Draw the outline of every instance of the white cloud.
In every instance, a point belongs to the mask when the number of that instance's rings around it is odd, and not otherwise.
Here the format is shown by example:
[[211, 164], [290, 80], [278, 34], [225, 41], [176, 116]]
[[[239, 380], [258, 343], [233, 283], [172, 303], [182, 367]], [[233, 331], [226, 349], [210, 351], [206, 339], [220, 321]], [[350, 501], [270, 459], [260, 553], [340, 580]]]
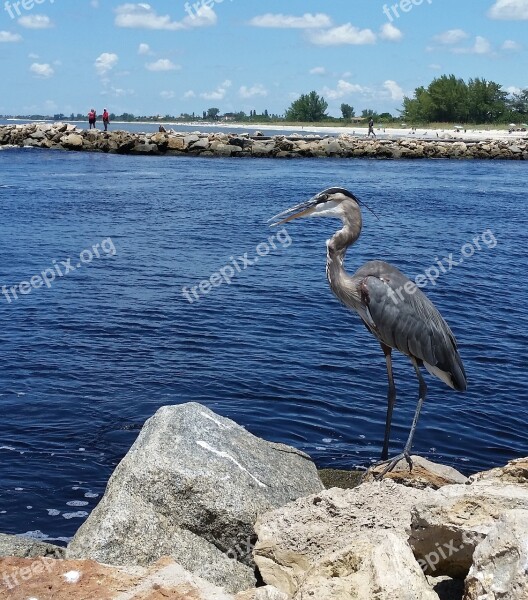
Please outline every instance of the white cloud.
[[203, 5], [196, 13], [192, 13], [188, 16], [183, 19], [182, 23], [186, 28], [197, 27], [214, 26], [217, 22], [217, 16], [213, 9], [207, 6]]
[[309, 72], [310, 74], [315, 75], [325, 75], [326, 73], [326, 68], [324, 67], [313, 67]]
[[335, 89], [330, 88], [325, 86], [321, 93], [324, 97], [330, 100], [336, 100], [344, 97], [349, 96], [355, 93], [363, 93], [368, 92], [368, 88], [366, 88], [358, 84], [353, 84], [342, 79], [339, 80]]
[[183, 98], [186, 99], [194, 98], [196, 97], [196, 93], [192, 90], [188, 90], [188, 91], [184, 93]]
[[481, 36], [476, 36], [474, 45], [468, 48], [453, 48], [452, 52], [456, 54], [471, 54], [484, 55], [492, 53], [492, 47], [489, 41], [485, 38]]
[[0, 43], [3, 43], [18, 42], [22, 40], [22, 36], [19, 35], [14, 33], [3, 30], [1, 31], [0, 32]]
[[449, 45], [458, 43], [470, 37], [463, 29], [451, 29], [435, 36], [433, 39], [437, 42], [445, 45]]
[[34, 53], [29, 53], [27, 57], [33, 60], [36, 60], [40, 58], [38, 54]]
[[152, 54], [151, 50], [149, 45], [145, 43], [140, 43], [138, 49], [137, 53], [140, 55], [147, 55]]
[[522, 45], [519, 43], [512, 40], [505, 40], [501, 47], [503, 50], [512, 51], [519, 51], [522, 49]]
[[46, 79], [52, 77], [54, 74], [54, 69], [49, 64], [45, 63], [33, 63], [30, 67], [30, 72], [36, 77]]
[[240, 97], [247, 99], [259, 96], [264, 97], [268, 95], [268, 92], [262, 84], [256, 84], [249, 88], [245, 86], [240, 86], [239, 93]]
[[370, 29], [360, 29], [348, 23], [341, 26], [330, 29], [320, 31], [316, 31], [310, 34], [309, 39], [313, 44], [323, 46], [355, 45], [374, 44], [376, 41], [376, 34]]
[[99, 0], [91, 0], [90, 3], [90, 5], [94, 8], [99, 8]]
[[26, 15], [19, 18], [18, 23], [22, 26], [29, 29], [46, 29], [51, 28], [54, 26], [52, 22], [49, 17], [42, 15]]
[[132, 89], [115, 88], [117, 87], [110, 86], [109, 88], [101, 92], [101, 96], [109, 96], [117, 98], [122, 97], [135, 95], [135, 91]]
[[521, 88], [520, 88], [516, 86], [510, 86], [506, 88], [505, 87], [506, 92], [511, 95], [515, 94], [519, 94], [522, 91]]
[[96, 60], [94, 64], [96, 70], [99, 75], [104, 75], [110, 71], [114, 68], [118, 61], [118, 55], [114, 53], [102, 53]]
[[390, 23], [386, 23], [381, 27], [380, 36], [381, 38], [388, 41], [392, 41], [396, 42], [401, 40], [403, 37], [403, 33], [396, 27]]
[[160, 59], [154, 62], [146, 64], [146, 68], [150, 71], [157, 72], [177, 70], [181, 69], [181, 66], [177, 65], [173, 63], [168, 59]]
[[301, 16], [268, 13], [263, 15], [257, 16], [250, 21], [250, 25], [258, 27], [273, 28], [280, 28], [315, 29], [330, 27], [333, 25], [330, 17], [323, 13], [319, 13], [315, 14], [307, 13]]
[[405, 95], [403, 90], [395, 81], [391, 80], [386, 80], [383, 85], [384, 89], [389, 92], [392, 100], [397, 101], [402, 101]]
[[161, 90], [160, 95], [163, 99], [171, 99], [175, 97], [175, 92], [173, 91], [162, 91]]
[[490, 9], [487, 15], [493, 19], [510, 20], [528, 20], [528, 0], [496, 0], [494, 4]]
[[214, 25], [217, 21], [217, 16], [213, 9], [207, 6], [202, 6], [197, 12], [193, 12], [181, 21], [173, 21], [169, 15], [158, 15], [154, 9], [148, 4], [144, 3], [127, 3], [117, 7], [115, 10], [116, 16], [115, 21], [115, 25], [122, 28], [135, 28], [157, 30], [167, 30], [174, 31], [188, 29], [194, 27], [200, 27]]
[[210, 92], [205, 92], [200, 94], [201, 97], [208, 100], [223, 100], [227, 94], [227, 90], [231, 87], [232, 83], [230, 80], [226, 80], [221, 84], [214, 90]]
[[443, 67], [439, 64], [433, 63], [434, 64], [429, 64], [428, 67], [433, 70], [442, 70]]
[[115, 10], [116, 15], [115, 22], [116, 26], [124, 28], [137, 28], [159, 30], [173, 30], [184, 29], [184, 26], [180, 22], [172, 21], [170, 15], [158, 15], [149, 4], [142, 3], [140, 4], [127, 3], [117, 7]]

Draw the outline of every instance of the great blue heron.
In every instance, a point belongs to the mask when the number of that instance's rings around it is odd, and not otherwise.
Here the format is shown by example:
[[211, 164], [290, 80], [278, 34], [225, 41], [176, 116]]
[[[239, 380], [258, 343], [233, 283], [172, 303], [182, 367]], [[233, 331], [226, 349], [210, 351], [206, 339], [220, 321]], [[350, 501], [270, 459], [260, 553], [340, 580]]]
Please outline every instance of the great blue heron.
[[[333, 217], [341, 219], [343, 226], [327, 243], [326, 275], [332, 291], [345, 306], [356, 311], [368, 329], [379, 341], [385, 356], [388, 376], [388, 402], [384, 440], [381, 460], [387, 465], [382, 474], [389, 472], [403, 457], [412, 468], [410, 452], [421, 409], [426, 396], [427, 387], [420, 370], [421, 365], [456, 391], [465, 391], [467, 386], [465, 370], [457, 349], [457, 343], [451, 330], [436, 308], [420, 289], [395, 267], [383, 261], [368, 261], [352, 276], [346, 272], [343, 265], [347, 249], [358, 239], [362, 228], [360, 201], [350, 192], [342, 188], [335, 187], [324, 190], [307, 201], [282, 212], [271, 219], [273, 225], [280, 225], [301, 217]], [[409, 356], [419, 381], [419, 397], [409, 436], [402, 453], [388, 461], [391, 423], [396, 394], [393, 375], [391, 353], [394, 348]]]

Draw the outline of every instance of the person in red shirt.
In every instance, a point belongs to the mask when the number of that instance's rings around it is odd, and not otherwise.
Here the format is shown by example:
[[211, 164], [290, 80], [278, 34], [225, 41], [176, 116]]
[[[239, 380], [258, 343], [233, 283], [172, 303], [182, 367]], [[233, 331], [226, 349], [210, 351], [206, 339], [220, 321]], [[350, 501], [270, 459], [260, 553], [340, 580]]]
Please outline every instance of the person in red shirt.
[[95, 130], [96, 120], [96, 113], [95, 109], [92, 108], [90, 112], [88, 113], [89, 127], [90, 129], [94, 128]]
[[109, 113], [108, 113], [106, 108], [104, 108], [102, 117], [104, 126], [104, 130], [107, 131], [107, 129], [109, 121]]

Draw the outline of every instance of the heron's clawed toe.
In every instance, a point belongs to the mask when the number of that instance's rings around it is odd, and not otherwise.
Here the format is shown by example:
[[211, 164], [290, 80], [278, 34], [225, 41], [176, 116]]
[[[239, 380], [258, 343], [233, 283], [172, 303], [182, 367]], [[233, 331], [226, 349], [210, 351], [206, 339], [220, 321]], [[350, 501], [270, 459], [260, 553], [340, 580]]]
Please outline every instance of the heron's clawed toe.
[[[366, 473], [373, 471], [373, 478], [377, 481], [381, 480], [386, 475], [391, 472], [402, 459], [405, 459], [409, 467], [409, 472], [411, 472], [413, 467], [413, 462], [410, 455], [408, 451], [404, 451], [404, 452], [390, 459], [376, 463]], [[385, 466], [383, 470], [379, 471], [379, 468]]]

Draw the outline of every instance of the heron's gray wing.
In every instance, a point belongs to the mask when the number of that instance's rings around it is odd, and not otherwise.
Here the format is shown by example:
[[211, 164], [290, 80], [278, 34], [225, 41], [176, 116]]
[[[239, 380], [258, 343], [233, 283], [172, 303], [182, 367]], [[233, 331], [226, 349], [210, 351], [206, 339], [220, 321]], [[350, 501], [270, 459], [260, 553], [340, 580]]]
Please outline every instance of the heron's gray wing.
[[[434, 305], [420, 289], [396, 268], [380, 261], [374, 261], [364, 266], [353, 277], [358, 283], [367, 318], [362, 315], [367, 325], [382, 342], [422, 361], [429, 367], [442, 373], [435, 373], [455, 389], [466, 389], [466, 379], [464, 369], [458, 352], [455, 338], [451, 330]], [[445, 380], [442, 374], [449, 375]]]

